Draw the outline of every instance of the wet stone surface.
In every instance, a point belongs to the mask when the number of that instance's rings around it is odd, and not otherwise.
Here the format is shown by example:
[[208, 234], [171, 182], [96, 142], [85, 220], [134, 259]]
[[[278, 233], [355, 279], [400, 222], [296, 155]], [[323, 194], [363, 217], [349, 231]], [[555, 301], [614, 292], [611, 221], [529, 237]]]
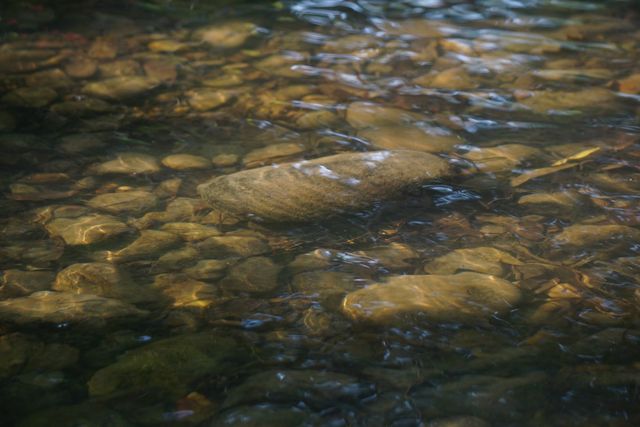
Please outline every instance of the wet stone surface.
[[224, 426], [567, 427], [640, 425], [640, 171], [640, 11], [634, 2], [554, 1], [520, 2], [400, 1], [260, 2], [239, 0], [67, 2], [6, 0], [0, 3], [0, 282], [0, 424], [10, 426]]

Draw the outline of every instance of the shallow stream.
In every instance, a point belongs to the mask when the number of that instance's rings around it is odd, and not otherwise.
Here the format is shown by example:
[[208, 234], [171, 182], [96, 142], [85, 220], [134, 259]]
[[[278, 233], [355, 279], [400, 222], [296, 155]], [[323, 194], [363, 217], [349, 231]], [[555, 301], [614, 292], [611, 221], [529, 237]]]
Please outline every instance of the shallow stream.
[[[640, 426], [640, 10], [633, 1], [587, 2], [566, 0], [402, 1], [164, 2], [134, 0], [123, 2], [8, 2], [0, 8], [0, 326], [0, 425], [7, 426], [392, 426], [397, 427]], [[442, 159], [451, 168], [409, 187], [379, 192], [364, 205], [340, 196], [340, 185], [357, 188], [361, 180], [337, 175], [318, 158], [361, 152], [372, 170], [407, 149], [413, 158]], [[277, 187], [264, 203], [301, 220], [289, 221], [257, 215], [250, 198], [244, 216], [201, 199], [196, 188], [211, 179], [263, 167], [313, 171], [309, 188], [295, 178]], [[246, 181], [246, 194], [264, 196], [257, 182]], [[340, 206], [317, 205], [317, 195]]]

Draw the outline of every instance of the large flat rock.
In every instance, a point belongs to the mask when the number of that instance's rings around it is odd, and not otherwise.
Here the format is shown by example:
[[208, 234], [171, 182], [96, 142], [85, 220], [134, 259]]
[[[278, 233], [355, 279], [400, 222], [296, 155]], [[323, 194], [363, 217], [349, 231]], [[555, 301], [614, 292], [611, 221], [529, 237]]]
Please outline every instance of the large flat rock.
[[411, 275], [390, 277], [385, 283], [378, 283], [348, 294], [343, 301], [343, 311], [350, 317], [356, 320], [364, 320], [379, 323], [395, 323], [404, 316], [420, 314], [433, 321], [470, 323], [481, 322], [495, 315], [505, 314], [519, 302], [521, 294], [518, 288], [511, 283], [495, 276], [477, 273], [467, 272], [453, 275]]
[[449, 163], [438, 157], [424, 152], [398, 150], [361, 153], [346, 153], [310, 160], [263, 167], [218, 177], [198, 186], [198, 193], [215, 208], [238, 216], [273, 222], [295, 221], [300, 222], [320, 219], [335, 214], [363, 209], [380, 200], [388, 199], [407, 189], [450, 174]]

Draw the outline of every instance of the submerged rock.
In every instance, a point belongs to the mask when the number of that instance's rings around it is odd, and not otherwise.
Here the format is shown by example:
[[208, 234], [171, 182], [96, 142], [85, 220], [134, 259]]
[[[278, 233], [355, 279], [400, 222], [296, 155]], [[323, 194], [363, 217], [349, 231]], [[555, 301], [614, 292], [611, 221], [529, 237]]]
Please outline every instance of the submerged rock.
[[103, 241], [131, 230], [129, 227], [114, 217], [105, 215], [88, 215], [75, 218], [57, 218], [46, 224], [46, 228], [50, 235], [56, 237], [60, 237], [69, 245], [84, 245], [91, 244]]
[[4, 380], [12, 376], [32, 371], [53, 371], [63, 369], [73, 365], [77, 362], [78, 356], [78, 350], [72, 347], [62, 344], [53, 343], [49, 344], [20, 333], [13, 333], [6, 335], [0, 336], [0, 379]]
[[3, 271], [0, 289], [0, 299], [11, 297], [25, 296], [38, 291], [49, 290], [55, 279], [55, 273], [50, 271], [25, 271], [13, 269]]
[[211, 162], [207, 159], [203, 157], [189, 154], [172, 154], [162, 159], [162, 164], [169, 168], [176, 170], [188, 170], [207, 169], [212, 167]]
[[226, 23], [221, 23], [203, 28], [195, 32], [194, 36], [196, 40], [203, 42], [213, 47], [226, 49], [229, 48], [236, 48], [242, 45], [256, 32], [257, 28], [255, 24], [248, 22], [230, 22]]
[[372, 127], [400, 126], [409, 123], [426, 120], [427, 117], [417, 113], [401, 109], [368, 102], [354, 102], [349, 105], [346, 112], [346, 120], [351, 126], [357, 129]]
[[487, 247], [476, 247], [478, 248], [459, 249], [437, 258], [426, 265], [424, 269], [427, 273], [444, 275], [449, 274], [453, 274], [460, 271], [472, 271], [480, 273], [502, 276], [505, 271], [504, 265], [522, 265], [522, 262], [505, 252], [495, 248]]
[[115, 159], [97, 165], [90, 170], [97, 175], [116, 174], [149, 174], [157, 172], [160, 170], [160, 165], [156, 158], [152, 156], [139, 153], [128, 152], [119, 154]]
[[264, 257], [253, 257], [245, 260], [232, 267], [228, 275], [220, 282], [220, 286], [225, 290], [239, 292], [258, 293], [262, 293], [274, 290], [278, 285], [277, 278], [281, 268], [268, 258]]
[[280, 407], [273, 405], [256, 405], [254, 406], [240, 406], [224, 412], [217, 417], [210, 426], [213, 427], [223, 426], [234, 427], [300, 427], [308, 416], [306, 412], [298, 408], [286, 406]]
[[640, 230], [629, 226], [612, 224], [604, 225], [584, 225], [578, 224], [567, 227], [560, 233], [553, 238], [552, 242], [556, 245], [562, 246], [579, 247], [589, 246], [609, 242], [629, 240], [638, 243], [640, 240]]
[[108, 193], [99, 195], [88, 201], [87, 205], [95, 209], [104, 211], [115, 214], [125, 213], [134, 214], [141, 214], [153, 208], [157, 205], [158, 199], [154, 194], [144, 191], [128, 191], [124, 192]]
[[114, 77], [99, 81], [89, 83], [83, 87], [83, 92], [93, 96], [114, 100], [121, 100], [133, 97], [149, 91], [157, 86], [159, 82], [148, 77], [140, 76], [122, 76], [120, 77]]
[[411, 150], [435, 153], [440, 152], [449, 152], [453, 150], [456, 145], [463, 142], [448, 131], [440, 128], [411, 126], [388, 126], [380, 128], [368, 129], [358, 132], [358, 136], [370, 141], [373, 146], [378, 149], [399, 150]]
[[366, 208], [374, 202], [392, 197], [403, 190], [446, 176], [449, 172], [449, 166], [446, 161], [430, 154], [412, 151], [381, 151], [368, 153], [347, 153], [311, 160], [253, 169], [215, 178], [197, 187], [199, 194], [215, 208], [242, 217], [247, 217], [268, 221], [307, 221], [321, 219], [334, 214]]
[[136, 308], [132, 305], [113, 299], [100, 297], [95, 295], [87, 294], [82, 295], [65, 292], [40, 291], [26, 297], [11, 299], [0, 302], [0, 320], [18, 323], [45, 322], [53, 323], [80, 322], [117, 318], [145, 316], [147, 312]]
[[257, 374], [249, 378], [241, 385], [230, 391], [224, 405], [226, 407], [232, 406], [242, 403], [246, 403], [266, 401], [271, 402], [290, 402], [295, 403], [302, 401], [315, 408], [321, 408], [329, 406], [337, 400], [345, 402], [350, 401], [355, 402], [374, 393], [375, 389], [373, 385], [362, 383], [356, 378], [342, 373], [314, 370], [273, 370]]
[[343, 301], [343, 311], [354, 319], [385, 323], [394, 323], [401, 315], [423, 314], [428, 320], [448, 322], [478, 322], [487, 319], [496, 314], [505, 314], [519, 302], [521, 295], [519, 289], [509, 282], [494, 276], [476, 273], [467, 272], [454, 275], [412, 275], [391, 277], [386, 282], [375, 284], [348, 294]]
[[55, 282], [52, 289], [57, 291], [66, 292], [70, 292], [76, 294], [88, 294], [132, 302], [139, 302], [149, 299], [149, 293], [146, 288], [138, 285], [125, 273], [112, 264], [106, 263], [78, 263], [70, 266], [59, 272], [56, 277]]
[[164, 339], [127, 352], [113, 364], [96, 372], [88, 382], [89, 394], [93, 397], [109, 398], [124, 395], [156, 393], [165, 398], [177, 398], [186, 395], [192, 382], [202, 377], [223, 374], [231, 367], [245, 361], [248, 353], [232, 338], [222, 337], [207, 333], [185, 335]]
[[117, 263], [134, 261], [139, 260], [147, 260], [156, 258], [161, 254], [165, 252], [169, 249], [175, 246], [180, 242], [180, 238], [175, 234], [168, 232], [156, 230], [142, 230], [140, 237], [124, 248], [117, 251], [111, 251], [107, 253], [106, 257], [108, 261]]

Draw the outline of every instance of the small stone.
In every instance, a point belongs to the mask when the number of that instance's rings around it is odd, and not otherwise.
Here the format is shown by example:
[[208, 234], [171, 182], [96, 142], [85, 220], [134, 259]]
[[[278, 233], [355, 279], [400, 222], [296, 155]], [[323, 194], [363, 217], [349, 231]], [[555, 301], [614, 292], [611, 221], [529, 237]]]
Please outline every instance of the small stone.
[[136, 76], [142, 74], [142, 69], [140, 65], [136, 60], [130, 59], [124, 59], [111, 62], [103, 63], [98, 66], [101, 77], [106, 78]]
[[49, 239], [47, 240], [26, 240], [28, 241], [12, 240], [9, 242], [4, 242], [4, 246], [0, 246], [0, 257], [22, 262], [35, 267], [48, 267], [50, 263], [57, 260], [63, 255], [64, 249], [64, 244], [60, 241], [56, 239]]
[[149, 43], [148, 46], [149, 50], [156, 52], [169, 53], [175, 53], [181, 51], [187, 50], [189, 47], [189, 45], [178, 41], [169, 39], [163, 40], [157, 40]]
[[227, 154], [223, 153], [224, 154], [219, 154], [215, 156], [211, 159], [212, 164], [217, 167], [228, 167], [237, 164], [239, 160], [239, 155], [231, 153]]
[[418, 121], [423, 121], [427, 119], [425, 116], [413, 112], [400, 109], [367, 102], [354, 102], [349, 105], [346, 112], [346, 121], [353, 127], [357, 129], [363, 129], [369, 127], [388, 127], [401, 126]]
[[155, 195], [161, 198], [175, 198], [180, 190], [183, 182], [182, 178], [172, 178], [159, 183], [158, 185], [154, 190]]
[[111, 216], [95, 214], [97, 215], [89, 215], [76, 218], [57, 218], [47, 223], [45, 227], [51, 236], [56, 237], [60, 237], [69, 245], [86, 245], [100, 242], [130, 231], [131, 229], [116, 218]]
[[414, 249], [407, 245], [401, 243], [393, 242], [385, 246], [380, 246], [360, 251], [355, 252], [356, 255], [369, 258], [381, 266], [393, 270], [411, 267], [411, 264], [406, 261], [418, 258], [419, 254]]
[[347, 295], [343, 302], [343, 311], [354, 320], [363, 320], [379, 323], [393, 324], [404, 320], [403, 316], [422, 315], [431, 321], [473, 323], [488, 319], [494, 316], [507, 314], [520, 300], [521, 294], [518, 288], [508, 281], [484, 274], [467, 272], [454, 275], [411, 275], [389, 277], [386, 282], [371, 285]]
[[578, 224], [567, 227], [560, 233], [553, 237], [552, 243], [559, 246], [580, 247], [590, 247], [597, 244], [609, 243], [628, 240], [637, 243], [640, 239], [640, 230], [629, 226], [612, 224], [594, 225], [584, 225]]
[[339, 116], [334, 112], [326, 110], [322, 110], [318, 111], [313, 111], [305, 113], [298, 117], [296, 119], [295, 123], [298, 128], [307, 130], [308, 129], [315, 129], [325, 127], [331, 127], [340, 121]]
[[53, 89], [49, 87], [24, 87], [22, 88], [13, 90], [2, 97], [1, 101], [13, 107], [26, 108], [41, 108], [45, 107], [55, 100], [58, 96], [57, 92]]
[[96, 73], [98, 66], [97, 62], [95, 60], [84, 57], [74, 57], [65, 65], [64, 69], [67, 75], [73, 78], [79, 79], [83, 79], [88, 78], [92, 76]]
[[119, 77], [114, 77], [86, 84], [82, 90], [86, 94], [111, 100], [122, 100], [140, 95], [153, 89], [158, 86], [158, 81], [144, 76], [123, 76]]
[[185, 269], [184, 273], [190, 277], [197, 280], [215, 280], [224, 276], [226, 271], [230, 264], [230, 262], [226, 260], [208, 259], [200, 260], [193, 266]]
[[175, 234], [184, 240], [190, 242], [203, 240], [212, 237], [221, 235], [221, 233], [217, 228], [196, 223], [184, 222], [172, 222], [166, 224], [161, 227], [161, 230]]
[[523, 263], [509, 254], [496, 248], [486, 247], [476, 247], [478, 248], [458, 249], [437, 258], [425, 265], [424, 269], [427, 273], [443, 275], [452, 274], [463, 271], [470, 271], [498, 276], [502, 276], [505, 272], [505, 265], [522, 265]]
[[249, 168], [282, 161], [301, 154], [305, 152], [305, 148], [302, 144], [292, 143], [279, 143], [256, 149], [246, 154], [243, 159], [243, 163], [245, 167]]
[[144, 62], [143, 67], [145, 74], [150, 78], [157, 81], [165, 83], [173, 83], [178, 76], [178, 73], [175, 62], [168, 60], [158, 59], [156, 60], [148, 60]]
[[190, 106], [197, 111], [206, 111], [214, 109], [223, 105], [230, 101], [234, 96], [235, 91], [223, 90], [208, 88], [197, 88], [187, 91], [185, 94]]
[[227, 23], [221, 23], [200, 29], [195, 34], [195, 39], [203, 42], [213, 47], [227, 49], [236, 48], [241, 46], [256, 32], [257, 28], [254, 24], [247, 22], [231, 22]]
[[640, 94], [640, 73], [636, 73], [638, 74], [633, 74], [625, 78], [618, 81], [618, 89], [620, 92], [632, 94]]
[[92, 172], [98, 175], [115, 174], [152, 174], [160, 171], [160, 165], [156, 158], [145, 154], [128, 152], [119, 154], [115, 159], [100, 164], [91, 169]]
[[107, 193], [96, 196], [87, 202], [87, 205], [97, 210], [100, 210], [115, 214], [121, 214], [125, 213], [133, 215], [138, 215], [155, 208], [159, 200], [154, 194], [144, 191], [137, 191], [129, 191], [113, 193]]
[[83, 117], [95, 115], [97, 114], [111, 112], [115, 110], [114, 106], [102, 100], [85, 96], [81, 97], [76, 97], [51, 105], [50, 110], [55, 113], [67, 117]]
[[131, 225], [139, 229], [145, 229], [156, 223], [181, 222], [192, 222], [196, 220], [196, 214], [208, 208], [202, 200], [183, 197], [178, 197], [167, 204], [165, 211], [157, 212], [147, 212], [142, 218], [130, 221]]
[[219, 291], [217, 287], [213, 285], [193, 279], [183, 274], [161, 274], [156, 276], [153, 287], [161, 292], [162, 295], [170, 300], [172, 307], [178, 308], [182, 307], [205, 308], [215, 303], [218, 299]]
[[13, 269], [3, 271], [2, 276], [2, 286], [0, 286], [0, 299], [19, 297], [28, 295], [38, 291], [50, 290], [55, 278], [55, 273], [50, 271], [25, 271]]
[[0, 302], [0, 320], [22, 324], [24, 323], [45, 322], [53, 323], [82, 322], [120, 318], [127, 318], [145, 316], [147, 312], [136, 308], [132, 305], [116, 300], [88, 294], [81, 295], [65, 292], [40, 291], [26, 297], [10, 299]]
[[199, 252], [194, 248], [190, 246], [185, 246], [185, 247], [169, 251], [161, 256], [159, 258], [152, 266], [152, 272], [159, 272], [157, 273], [181, 270], [185, 267], [190, 265], [197, 261], [200, 257]]
[[150, 294], [146, 288], [138, 285], [133, 281], [129, 275], [114, 265], [107, 263], [76, 263], [64, 269], [57, 274], [52, 290], [63, 292], [69, 292], [75, 294], [87, 294], [127, 301], [132, 303], [150, 300]]
[[190, 170], [207, 169], [211, 167], [211, 162], [205, 158], [201, 156], [194, 155], [188, 154], [174, 154], [166, 157], [162, 159], [162, 164], [167, 167], [176, 170]]
[[457, 144], [461, 144], [463, 141], [445, 129], [433, 127], [417, 126], [390, 126], [372, 129], [366, 129], [359, 132], [358, 136], [370, 141], [373, 147], [377, 149], [400, 150], [411, 150], [435, 153], [440, 152], [451, 152]]
[[282, 268], [266, 257], [251, 257], [233, 266], [228, 274], [219, 284], [223, 290], [235, 292], [262, 293], [272, 291], [278, 287], [278, 276]]
[[109, 39], [99, 37], [94, 40], [88, 51], [88, 56], [92, 58], [101, 59], [112, 59], [116, 57], [118, 53], [118, 49], [116, 43]]
[[429, 74], [415, 79], [414, 82], [422, 86], [450, 90], [469, 90], [477, 87], [478, 83], [474, 81], [464, 67], [454, 67], [433, 74]]
[[547, 113], [555, 111], [568, 110], [591, 110], [595, 109], [600, 110], [613, 109], [618, 105], [616, 95], [607, 89], [594, 87], [573, 92], [565, 91], [538, 91], [528, 92], [526, 97], [519, 102], [537, 113]]
[[211, 237], [197, 244], [197, 249], [207, 257], [221, 258], [228, 257], [246, 257], [264, 254], [271, 251], [270, 246], [263, 240], [256, 237], [224, 235], [226, 236]]
[[347, 293], [355, 291], [362, 281], [352, 274], [340, 272], [328, 271], [310, 271], [295, 275], [291, 284], [292, 290], [296, 292], [312, 298], [320, 302], [328, 308], [333, 309], [339, 308], [342, 300]]
[[257, 405], [255, 406], [241, 406], [233, 408], [220, 414], [213, 422], [210, 426], [251, 427], [297, 427], [303, 425], [308, 418], [308, 414], [301, 409], [287, 406], [281, 407], [273, 405]]
[[464, 154], [463, 157], [472, 161], [476, 168], [484, 172], [495, 172], [510, 171], [517, 166], [533, 158], [539, 158], [544, 155], [539, 149], [521, 144], [506, 144], [498, 146], [474, 148], [470, 151]]
[[536, 213], [549, 216], [560, 214], [574, 213], [578, 213], [578, 208], [582, 205], [584, 200], [579, 193], [572, 191], [563, 191], [550, 193], [542, 192], [534, 193], [522, 196], [518, 200], [518, 205], [525, 207], [527, 212]]
[[117, 251], [109, 251], [106, 255], [107, 261], [118, 263], [128, 262], [140, 260], [149, 260], [157, 257], [171, 248], [179, 244], [180, 238], [175, 234], [163, 231], [155, 230], [142, 230], [139, 238], [134, 241], [129, 245], [124, 248]]
[[40, 87], [44, 86], [54, 88], [67, 88], [74, 84], [60, 68], [55, 68], [50, 70], [45, 70], [34, 73], [26, 77], [25, 82], [27, 86], [36, 87]]

